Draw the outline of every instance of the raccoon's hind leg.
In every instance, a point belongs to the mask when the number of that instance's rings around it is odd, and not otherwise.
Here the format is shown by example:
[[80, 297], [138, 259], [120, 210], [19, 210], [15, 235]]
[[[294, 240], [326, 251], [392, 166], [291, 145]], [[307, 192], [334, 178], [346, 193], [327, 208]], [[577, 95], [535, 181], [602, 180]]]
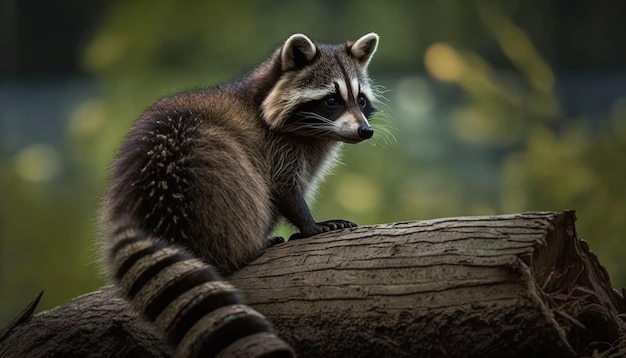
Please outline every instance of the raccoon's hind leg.
[[273, 236], [275, 237], [270, 237], [267, 241], [265, 248], [270, 248], [274, 246], [285, 242], [285, 240], [283, 237], [277, 236]]

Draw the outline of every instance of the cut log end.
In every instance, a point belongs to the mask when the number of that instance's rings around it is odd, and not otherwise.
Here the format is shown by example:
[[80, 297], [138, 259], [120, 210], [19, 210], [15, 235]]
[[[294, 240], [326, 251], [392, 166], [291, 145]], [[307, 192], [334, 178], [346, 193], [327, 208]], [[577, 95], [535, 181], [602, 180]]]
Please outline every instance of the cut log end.
[[555, 216], [554, 223], [546, 238], [546, 245], [541, 245], [535, 250], [530, 265], [534, 284], [541, 295], [548, 297], [540, 300], [548, 309], [559, 328], [563, 330], [568, 343], [578, 355], [592, 356], [594, 352], [605, 351], [615, 343], [619, 345], [620, 339], [626, 332], [623, 320], [619, 317], [620, 313], [626, 312], [626, 303], [622, 295], [611, 287], [609, 276], [606, 270], [589, 248], [588, 244], [577, 237], [575, 225], [576, 217], [574, 211], [566, 211], [559, 215]]

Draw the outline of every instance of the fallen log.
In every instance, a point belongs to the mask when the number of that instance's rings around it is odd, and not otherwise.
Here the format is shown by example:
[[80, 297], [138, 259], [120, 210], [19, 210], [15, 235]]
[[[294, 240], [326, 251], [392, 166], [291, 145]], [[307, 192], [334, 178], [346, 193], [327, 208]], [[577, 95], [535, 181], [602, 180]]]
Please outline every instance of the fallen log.
[[[623, 295], [611, 287], [608, 275], [586, 243], [576, 236], [574, 211], [560, 213], [538, 212], [495, 216], [450, 218], [369, 226], [329, 233], [276, 246], [230, 277], [230, 281], [243, 290], [252, 306], [270, 318], [279, 333], [303, 357], [522, 357], [535, 356], [558, 357], [591, 356], [601, 351], [620, 356], [626, 354], [624, 316], [626, 305]], [[0, 357], [102, 356], [165, 357], [170, 353], [152, 328], [141, 321], [115, 293], [115, 288], [107, 287], [102, 290], [79, 297], [70, 303], [18, 321], [0, 333]]]

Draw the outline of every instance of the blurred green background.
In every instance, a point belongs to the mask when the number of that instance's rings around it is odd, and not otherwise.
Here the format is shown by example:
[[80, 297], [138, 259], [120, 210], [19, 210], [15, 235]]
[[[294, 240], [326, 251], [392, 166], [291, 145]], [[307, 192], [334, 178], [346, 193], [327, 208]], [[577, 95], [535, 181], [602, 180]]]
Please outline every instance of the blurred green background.
[[450, 216], [512, 213], [527, 210], [577, 209], [579, 233], [606, 266], [616, 287], [626, 286], [626, 195], [626, 36], [623, 25], [626, 12], [625, 1], [546, 0], [474, 1], [470, 0], [414, 1], [157, 1], [2, 0], [0, 8], [0, 327], [16, 314], [41, 290], [45, 290], [40, 310], [66, 303], [71, 298], [98, 288], [104, 282], [98, 273], [94, 245], [98, 200], [106, 179], [106, 170], [126, 130], [143, 109], [159, 97], [191, 87], [205, 86], [227, 81], [262, 61], [293, 32], [304, 32], [316, 41], [337, 42], [356, 38], [373, 30], [380, 34], [381, 42], [370, 69], [371, 76], [386, 89], [375, 142], [345, 147], [344, 165], [322, 187], [314, 212], [318, 220], [341, 217], [367, 224]]

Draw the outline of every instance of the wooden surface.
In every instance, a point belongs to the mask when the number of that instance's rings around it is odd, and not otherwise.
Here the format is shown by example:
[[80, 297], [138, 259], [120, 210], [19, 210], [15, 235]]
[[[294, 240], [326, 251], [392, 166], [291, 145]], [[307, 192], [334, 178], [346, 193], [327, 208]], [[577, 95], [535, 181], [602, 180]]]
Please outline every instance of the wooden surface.
[[[625, 333], [622, 319], [626, 306], [621, 294], [611, 288], [607, 273], [584, 243], [576, 237], [574, 212], [554, 213], [547, 212], [483, 217], [461, 217], [370, 226], [328, 233], [308, 239], [288, 242], [273, 248], [228, 279], [243, 290], [252, 306], [269, 317], [279, 334], [292, 345], [301, 357], [471, 357], [578, 356], [606, 350]], [[110, 287], [80, 298], [67, 305], [42, 313], [14, 327], [0, 341], [0, 357], [25, 356], [36, 357], [69, 354], [73, 350], [83, 356], [100, 356], [112, 351], [127, 357], [167, 356], [168, 351], [150, 328], [142, 324]], [[622, 349], [616, 343], [612, 352]]]

